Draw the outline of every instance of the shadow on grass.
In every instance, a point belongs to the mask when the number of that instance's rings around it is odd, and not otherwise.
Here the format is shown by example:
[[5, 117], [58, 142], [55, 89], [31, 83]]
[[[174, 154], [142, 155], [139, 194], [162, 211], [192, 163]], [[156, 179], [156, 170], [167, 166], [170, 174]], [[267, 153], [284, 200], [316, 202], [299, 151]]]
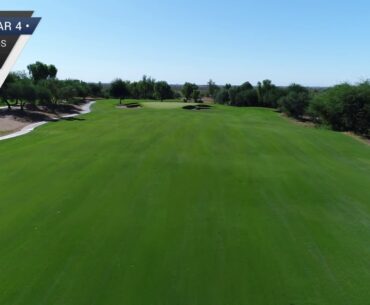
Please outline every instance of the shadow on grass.
[[65, 118], [61, 118], [60, 120], [67, 121], [85, 121], [87, 120], [83, 118], [73, 117], [69, 117]]

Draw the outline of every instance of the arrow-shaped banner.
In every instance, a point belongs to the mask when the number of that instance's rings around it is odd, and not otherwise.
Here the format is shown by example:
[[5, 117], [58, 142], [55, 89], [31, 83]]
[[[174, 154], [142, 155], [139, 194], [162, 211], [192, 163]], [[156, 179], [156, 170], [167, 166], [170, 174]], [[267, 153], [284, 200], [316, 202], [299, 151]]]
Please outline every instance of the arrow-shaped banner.
[[33, 33], [42, 18], [32, 17], [33, 13], [32, 11], [0, 11], [0, 88], [4, 82], [30, 37]]
[[14, 18], [0, 17], [0, 35], [3, 36], [7, 36], [28, 35], [32, 35], [37, 26], [41, 19], [42, 18]]

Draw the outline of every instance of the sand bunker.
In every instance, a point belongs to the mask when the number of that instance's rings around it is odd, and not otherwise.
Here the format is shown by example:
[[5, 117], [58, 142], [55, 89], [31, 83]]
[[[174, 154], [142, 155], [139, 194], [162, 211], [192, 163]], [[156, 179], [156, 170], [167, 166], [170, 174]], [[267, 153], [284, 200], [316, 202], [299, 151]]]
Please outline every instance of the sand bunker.
[[[21, 112], [19, 115], [19, 111], [7, 112], [2, 113], [0, 117], [0, 141], [24, 135], [32, 131], [36, 128], [51, 121], [57, 121], [63, 119], [69, 119], [73, 117], [91, 112], [91, 107], [96, 101], [92, 101], [78, 108], [78, 112], [58, 116], [52, 115], [54, 114], [35, 112], [29, 113]], [[24, 113], [24, 116], [21, 115]]]
[[116, 106], [118, 107], [116, 108], [123, 109], [133, 109], [142, 108], [142, 106], [138, 103], [132, 102], [134, 103], [128, 103]]
[[182, 108], [186, 110], [207, 110], [212, 108], [212, 106], [205, 104], [198, 104], [196, 105], [187, 105], [183, 107]]

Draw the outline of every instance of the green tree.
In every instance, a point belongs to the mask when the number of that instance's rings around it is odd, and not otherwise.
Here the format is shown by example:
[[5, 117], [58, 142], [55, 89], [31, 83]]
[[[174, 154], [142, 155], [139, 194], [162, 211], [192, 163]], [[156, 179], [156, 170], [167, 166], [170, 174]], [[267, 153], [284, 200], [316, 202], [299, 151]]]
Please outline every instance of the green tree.
[[48, 76], [49, 78], [54, 79], [56, 78], [58, 70], [57, 69], [54, 65], [49, 65], [48, 68], [49, 75]]
[[286, 95], [281, 97], [278, 101], [278, 105], [281, 111], [285, 113], [289, 116], [300, 119], [307, 112], [309, 104], [311, 97], [308, 89], [298, 84], [292, 83], [286, 90]]
[[52, 95], [51, 91], [47, 88], [42, 86], [37, 86], [37, 93], [38, 99], [41, 105], [47, 105], [51, 103], [52, 99]]
[[128, 86], [125, 82], [120, 79], [116, 79], [111, 83], [110, 90], [110, 95], [115, 98], [119, 99], [119, 103], [122, 104], [122, 100], [126, 98], [129, 94], [129, 91]]
[[3, 85], [0, 89], [0, 95], [2, 102], [6, 104], [8, 108], [8, 110], [11, 110], [12, 105], [11, 105], [10, 101], [12, 98], [12, 93], [10, 88], [9, 88], [12, 84], [16, 83], [19, 79], [19, 76], [15, 73], [10, 73], [6, 79]]
[[37, 90], [35, 85], [28, 79], [21, 79], [17, 81], [10, 84], [8, 88], [8, 97], [16, 102], [20, 107], [21, 111], [23, 111], [26, 104], [27, 103], [31, 103], [29, 104], [35, 105], [38, 96], [37, 95]]
[[192, 97], [193, 89], [193, 84], [186, 82], [183, 86], [181, 90], [182, 93], [186, 101], [187, 101]]
[[160, 82], [156, 82], [154, 88], [154, 97], [162, 101], [165, 99], [169, 99], [173, 98], [174, 94], [171, 87], [167, 82], [163, 81], [158, 81]]
[[7, 88], [7, 96], [8, 100], [10, 100], [14, 101], [15, 105], [18, 105], [20, 101], [23, 97], [22, 92], [23, 88], [21, 82], [19, 81], [15, 82], [13, 82], [8, 85]]
[[215, 97], [217, 93], [220, 89], [212, 79], [211, 78], [208, 82], [208, 95], [213, 98], [215, 98]]
[[54, 106], [57, 105], [61, 98], [61, 94], [62, 82], [56, 79], [48, 79], [50, 80], [45, 80], [42, 82], [42, 86], [43, 86], [49, 90], [51, 94], [51, 101]]
[[328, 89], [314, 97], [309, 108], [311, 115], [316, 119], [335, 130], [344, 131], [352, 131], [370, 137], [370, 82], [365, 82], [356, 86], [348, 84], [341, 84]]
[[235, 99], [235, 106], [254, 106], [258, 105], [258, 98], [256, 90], [253, 89], [253, 86], [252, 89], [249, 89], [241, 90], [236, 94]]
[[145, 75], [144, 75], [141, 81], [139, 81], [137, 85], [138, 87], [139, 94], [141, 99], [153, 99], [154, 97], [154, 92], [155, 80], [152, 78]]
[[201, 96], [200, 92], [198, 88], [199, 87], [195, 85], [193, 88], [192, 97], [194, 101], [195, 103], [196, 101], [196, 103], [200, 101], [200, 96]]
[[140, 90], [139, 83], [137, 82], [133, 82], [129, 84], [129, 90], [130, 94], [129, 94], [131, 98], [136, 99], [140, 99], [141, 93], [140, 95]]
[[103, 95], [103, 87], [101, 82], [97, 83], [90, 83], [88, 84], [89, 88], [89, 90], [91, 93], [93, 97], [102, 97]]
[[24, 107], [27, 103], [35, 107], [38, 96], [37, 93], [37, 89], [36, 87], [31, 81], [27, 80], [23, 80], [20, 82], [21, 86], [20, 105], [21, 110], [23, 111]]
[[85, 101], [88, 96], [90, 92], [88, 84], [82, 81], [80, 81], [76, 84], [76, 88], [77, 96], [82, 98], [82, 101]]
[[259, 106], [266, 107], [276, 108], [278, 104], [278, 100], [286, 93], [280, 88], [279, 88], [272, 83], [271, 80], [265, 80], [263, 81], [258, 83], [257, 86], [257, 90], [258, 102]]
[[60, 93], [59, 95], [61, 99], [66, 101], [70, 101], [72, 98], [77, 96], [77, 92], [76, 87], [70, 84], [67, 84], [60, 88]]
[[194, 100], [194, 94], [196, 98], [199, 99], [200, 93], [201, 92], [199, 92], [199, 96], [197, 92], [195, 94], [194, 91], [200, 91], [199, 90], [199, 87], [195, 84], [187, 82], [183, 85], [183, 86], [181, 90], [182, 93], [186, 101], [186, 103], [189, 99], [193, 98]]
[[288, 115], [293, 117], [296, 118], [302, 118], [302, 117], [306, 112], [309, 105], [310, 97], [308, 93], [306, 92], [297, 92], [293, 91], [291, 92], [290, 92], [285, 96], [279, 99], [278, 103], [282, 111]]
[[219, 104], [228, 104], [229, 100], [229, 93], [228, 89], [224, 88], [217, 93], [215, 98], [215, 102]]
[[55, 79], [57, 74], [57, 68], [53, 65], [47, 65], [41, 62], [37, 61], [36, 63], [28, 65], [27, 68], [29, 72], [30, 75], [35, 82], [38, 82], [42, 80], [51, 79]]
[[245, 91], [252, 90], [254, 89], [253, 85], [249, 82], [247, 82], [243, 83], [239, 88], [240, 88], [240, 91]]

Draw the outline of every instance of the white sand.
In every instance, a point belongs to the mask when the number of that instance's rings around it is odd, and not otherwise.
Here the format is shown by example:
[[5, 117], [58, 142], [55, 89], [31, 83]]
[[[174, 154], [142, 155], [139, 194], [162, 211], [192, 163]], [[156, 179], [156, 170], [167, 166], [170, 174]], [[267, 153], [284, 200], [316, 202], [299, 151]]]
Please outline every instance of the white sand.
[[[0, 126], [2, 131], [6, 131], [19, 130], [9, 134], [0, 137], [0, 141], [9, 139], [24, 135], [32, 131], [36, 128], [49, 122], [47, 121], [43, 121], [30, 124], [23, 122], [18, 121], [7, 116], [0, 119]], [[61, 118], [65, 118], [74, 117], [82, 114], [86, 114], [91, 112], [91, 107], [96, 101], [92, 101], [82, 106], [80, 113], [62, 116]], [[5, 107], [0, 107], [3, 108]]]

